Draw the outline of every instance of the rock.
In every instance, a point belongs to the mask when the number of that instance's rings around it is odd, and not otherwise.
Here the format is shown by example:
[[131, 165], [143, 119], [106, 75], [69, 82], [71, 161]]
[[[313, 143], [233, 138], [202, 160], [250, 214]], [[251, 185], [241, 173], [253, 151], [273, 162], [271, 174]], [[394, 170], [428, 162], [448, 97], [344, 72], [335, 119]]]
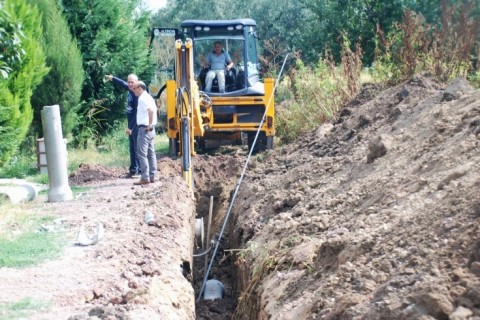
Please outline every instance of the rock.
[[402, 90], [398, 92], [395, 96], [398, 100], [398, 102], [400, 102], [404, 100], [404, 99], [410, 95], [410, 93], [407, 88], [402, 88]]
[[384, 144], [381, 140], [381, 136], [377, 136], [368, 142], [368, 144], [367, 163], [371, 163], [378, 158], [383, 157], [387, 152], [387, 150]]
[[473, 313], [470, 309], [460, 306], [456, 308], [454, 312], [450, 314], [449, 319], [450, 320], [465, 320], [472, 315], [473, 315]]
[[476, 307], [480, 307], [480, 287], [476, 284], [472, 284], [467, 290], [464, 295], [460, 298], [461, 303], [465, 306], [471, 308]]
[[466, 79], [459, 77], [454, 80], [445, 90], [444, 94], [441, 101], [450, 101], [459, 99], [463, 94], [473, 92], [475, 89], [470, 85]]
[[448, 297], [443, 294], [435, 292], [421, 292], [412, 297], [414, 302], [420, 307], [425, 309], [429, 314], [437, 319], [448, 319], [448, 315], [453, 311], [453, 306], [451, 302]]
[[147, 276], [151, 276], [160, 274], [160, 270], [159, 270], [157, 265], [153, 263], [149, 263], [151, 264], [147, 264], [143, 266], [142, 265], [142, 270], [143, 274]]
[[471, 272], [478, 276], [480, 276], [480, 262], [476, 261], [472, 263], [470, 269]]
[[94, 245], [98, 243], [104, 236], [104, 228], [102, 223], [98, 222], [96, 222], [96, 229], [95, 233], [91, 235], [86, 233], [84, 224], [81, 226], [78, 231], [76, 237], [75, 243], [76, 245], [85, 246]]
[[129, 303], [128, 302], [133, 300], [137, 295], [135, 292], [130, 290], [126, 293], [125, 294], [123, 298], [125, 303]]

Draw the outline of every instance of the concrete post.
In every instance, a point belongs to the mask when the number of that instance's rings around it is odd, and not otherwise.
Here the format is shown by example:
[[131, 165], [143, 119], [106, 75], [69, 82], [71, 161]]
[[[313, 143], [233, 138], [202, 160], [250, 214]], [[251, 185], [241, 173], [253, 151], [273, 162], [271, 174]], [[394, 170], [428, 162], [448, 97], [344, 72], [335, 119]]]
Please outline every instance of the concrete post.
[[58, 105], [51, 106], [45, 106], [41, 112], [42, 123], [47, 161], [47, 168], [49, 181], [48, 202], [58, 202], [67, 201], [73, 199], [73, 195], [68, 183], [67, 162], [67, 158], [66, 147], [64, 142], [61, 124], [60, 110]]

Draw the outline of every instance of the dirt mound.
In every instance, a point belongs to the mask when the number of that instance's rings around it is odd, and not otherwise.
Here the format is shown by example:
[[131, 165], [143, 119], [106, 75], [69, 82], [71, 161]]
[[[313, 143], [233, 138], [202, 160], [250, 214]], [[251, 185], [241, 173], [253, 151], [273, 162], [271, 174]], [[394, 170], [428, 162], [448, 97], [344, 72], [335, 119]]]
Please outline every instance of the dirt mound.
[[157, 157], [157, 171], [159, 172], [156, 174], [160, 177], [177, 177], [181, 176], [181, 166], [180, 162], [167, 157], [161, 156], [162, 157]]
[[[122, 178], [126, 178], [128, 170], [124, 168], [114, 167], [106, 167], [102, 165], [92, 164], [80, 164], [77, 170], [69, 176], [69, 183], [72, 185], [77, 185], [94, 184], [98, 182]], [[157, 160], [157, 177], [177, 177], [181, 175], [181, 166], [179, 162], [171, 159], [162, 155], [160, 155]]]
[[80, 164], [78, 169], [73, 173], [69, 176], [69, 183], [73, 185], [81, 185], [101, 181], [110, 180], [114, 179], [121, 178], [126, 175], [126, 170], [121, 168], [110, 168], [100, 165], [84, 164]]
[[480, 91], [474, 90], [466, 81], [458, 79], [448, 87], [425, 76], [416, 76], [410, 80], [381, 92], [369, 101], [349, 104], [332, 123], [326, 124], [304, 136], [294, 143], [257, 158], [256, 168], [249, 172], [235, 207], [236, 222], [233, 232], [240, 237], [233, 247], [246, 249], [237, 261], [239, 274], [238, 289], [242, 292], [236, 314], [237, 319], [465, 319], [471, 316], [480, 317], [480, 231], [479, 227], [480, 209]]

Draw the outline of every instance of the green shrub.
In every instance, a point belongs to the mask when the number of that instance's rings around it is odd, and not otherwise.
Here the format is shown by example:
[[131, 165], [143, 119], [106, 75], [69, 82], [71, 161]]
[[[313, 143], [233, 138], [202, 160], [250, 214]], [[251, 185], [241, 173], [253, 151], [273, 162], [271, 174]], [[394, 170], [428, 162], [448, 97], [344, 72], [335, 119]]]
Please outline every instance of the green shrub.
[[22, 47], [22, 39], [25, 37], [21, 29], [21, 24], [17, 23], [13, 23], [12, 19], [9, 13], [2, 8], [2, 2], [0, 2], [0, 39], [3, 41], [0, 41], [0, 78], [6, 79], [17, 63], [21, 62], [25, 54], [25, 53]]
[[475, 71], [477, 72], [472, 72], [468, 77], [468, 79], [472, 85], [476, 87], [478, 89], [480, 89], [480, 71]]
[[297, 136], [314, 128], [334, 116], [344, 103], [358, 94], [360, 87], [360, 80], [362, 51], [357, 45], [356, 52], [350, 51], [350, 43], [344, 38], [342, 53], [342, 63], [337, 67], [331, 54], [327, 51], [324, 59], [320, 60], [315, 68], [311, 69], [304, 66], [302, 61], [297, 60], [297, 71], [291, 83], [284, 81], [282, 90], [291, 92], [294, 98], [284, 101], [277, 106], [277, 136], [281, 142], [289, 142], [294, 140]]
[[480, 27], [480, 21], [474, 18], [472, 3], [463, 3], [456, 7], [449, 7], [442, 1], [442, 16], [438, 26], [427, 24], [422, 16], [406, 9], [402, 22], [395, 25], [395, 29], [386, 36], [383, 34], [382, 30], [378, 30], [376, 41], [376, 55], [372, 70], [372, 74], [377, 81], [394, 84], [404, 80], [416, 73], [428, 72], [441, 81], [447, 82], [458, 77], [466, 78], [471, 68], [470, 54], [474, 51], [476, 32]]
[[19, 179], [38, 174], [38, 169], [36, 165], [37, 161], [37, 158], [35, 154], [27, 153], [19, 154], [10, 158], [9, 163], [0, 169], [0, 177], [3, 178], [19, 178]]
[[129, 143], [128, 137], [125, 132], [126, 124], [126, 120], [122, 121], [115, 121], [113, 125], [109, 128], [109, 132], [105, 136], [98, 139], [88, 139], [81, 147], [69, 150], [68, 155], [68, 167], [70, 173], [76, 171], [80, 164], [99, 164], [107, 166], [124, 167], [128, 165], [129, 161]]
[[98, 148], [100, 152], [117, 153], [123, 155], [129, 155], [129, 139], [125, 131], [127, 125], [126, 121], [120, 121], [116, 120], [113, 124], [108, 131], [108, 132], [99, 142], [100, 144]]
[[115, 120], [125, 119], [126, 90], [103, 81], [106, 74], [113, 74], [126, 79], [128, 74], [135, 73], [142, 79], [150, 79], [153, 68], [148, 67], [148, 17], [146, 12], [137, 10], [138, 1], [134, 0], [119, 1], [115, 0], [86, 0], [82, 1], [72, 0], [61, 0], [63, 13], [69, 25], [71, 32], [77, 40], [83, 56], [83, 68], [86, 72], [82, 90], [82, 102], [77, 113], [77, 119], [81, 125], [73, 130], [74, 144], [84, 147], [92, 140], [98, 141], [108, 131]]
[[29, 129], [33, 116], [33, 112], [30, 100], [33, 91], [36, 85], [38, 85], [48, 70], [45, 66], [45, 57], [40, 40], [42, 32], [41, 24], [41, 20], [37, 9], [20, 0], [5, 0], [3, 9], [10, 14], [12, 23], [22, 25], [22, 31], [25, 36], [22, 42], [22, 50], [24, 50], [26, 58], [12, 66], [12, 70], [6, 80], [0, 80], [0, 165], [1, 168], [17, 150], [25, 138]]
[[57, 1], [53, 0], [29, 0], [30, 3], [37, 6], [42, 14], [43, 36], [42, 37], [46, 55], [46, 63], [50, 70], [41, 83], [35, 90], [31, 100], [34, 111], [34, 135], [39, 136], [42, 131], [41, 110], [46, 106], [57, 104], [59, 105], [62, 119], [63, 136], [71, 140], [70, 136], [72, 129], [78, 125], [78, 119], [76, 116], [77, 109], [80, 101], [81, 93], [84, 77], [84, 73], [82, 65], [82, 57], [76, 43], [72, 38], [68, 25], [58, 6]]
[[170, 153], [169, 152], [169, 140], [166, 134], [167, 133], [157, 134], [155, 141], [155, 149], [157, 153], [166, 154]]

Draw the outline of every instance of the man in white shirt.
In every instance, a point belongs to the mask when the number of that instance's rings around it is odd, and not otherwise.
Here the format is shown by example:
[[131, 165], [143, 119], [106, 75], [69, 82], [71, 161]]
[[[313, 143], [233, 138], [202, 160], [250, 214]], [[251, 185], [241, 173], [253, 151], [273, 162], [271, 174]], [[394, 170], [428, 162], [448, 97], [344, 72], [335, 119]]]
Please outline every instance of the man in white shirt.
[[141, 179], [133, 184], [136, 185], [142, 185], [154, 182], [157, 168], [157, 163], [154, 144], [155, 132], [155, 126], [157, 123], [157, 107], [154, 99], [146, 90], [146, 84], [142, 81], [137, 81], [133, 87], [133, 91], [138, 98], [138, 104], [136, 118], [138, 128], [137, 155], [141, 172]]

